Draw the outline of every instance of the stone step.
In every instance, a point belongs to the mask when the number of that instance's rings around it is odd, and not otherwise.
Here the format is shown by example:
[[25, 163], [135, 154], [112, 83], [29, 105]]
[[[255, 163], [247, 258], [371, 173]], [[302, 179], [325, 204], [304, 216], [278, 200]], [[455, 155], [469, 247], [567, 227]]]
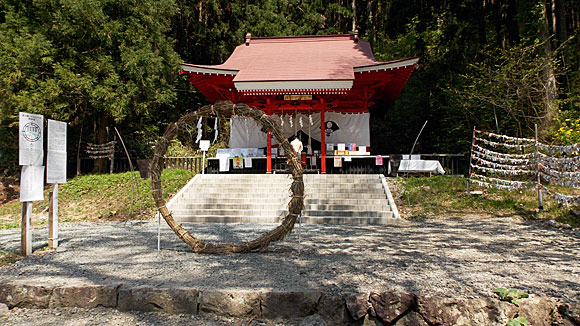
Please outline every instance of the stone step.
[[302, 223], [315, 224], [325, 224], [348, 225], [377, 225], [390, 224], [397, 223], [399, 219], [396, 219], [391, 216], [383, 217], [331, 217], [309, 216], [302, 216]]
[[332, 188], [334, 189], [326, 188], [321, 188], [317, 189], [308, 187], [305, 187], [305, 192], [309, 194], [313, 194], [336, 193], [347, 193], [345, 194], [354, 193], [380, 193], [384, 194], [384, 190], [381, 188], [368, 189], [364, 189], [336, 188]]
[[382, 205], [388, 205], [386, 195], [378, 199], [348, 199], [340, 198], [336, 199], [332, 198], [323, 198], [305, 197], [305, 205], [313, 205], [317, 204], [328, 205]]
[[286, 216], [273, 216], [275, 215], [267, 216], [233, 216], [211, 215], [173, 215], [177, 222], [182, 223], [278, 223]]
[[204, 192], [206, 193], [187, 192], [182, 195], [182, 198], [186, 199], [199, 198], [213, 198], [216, 200], [221, 201], [225, 199], [237, 199], [246, 198], [250, 200], [255, 200], [258, 198], [270, 200], [270, 197], [272, 200], [276, 199], [289, 198], [289, 192], [286, 190], [282, 191], [268, 192], [255, 193], [241, 192], [226, 192], [212, 193]]
[[338, 192], [338, 193], [334, 192], [324, 193], [310, 193], [306, 192], [307, 199], [308, 198], [333, 199], [355, 199], [359, 200], [376, 199], [386, 198], [386, 195], [383, 193], [348, 193], [344, 192], [342, 193]]
[[311, 210], [322, 211], [390, 211], [390, 207], [386, 201], [383, 205], [363, 205], [365, 204], [358, 205], [330, 204], [305, 204], [304, 210], [308, 210], [313, 211]]
[[193, 209], [173, 209], [172, 207], [171, 211], [176, 215], [182, 216], [193, 215], [195, 216], [200, 215], [223, 216], [277, 216], [285, 214], [285, 210], [279, 208], [275, 209], [246, 209], [248, 210], [240, 209], [201, 209], [197, 208]]
[[[204, 216], [174, 216], [177, 222], [182, 223], [280, 223], [285, 216], [276, 217], [272, 216], [216, 216], [206, 215]], [[392, 216], [384, 217], [340, 217], [302, 216], [302, 223], [311, 224], [322, 224], [345, 225], [376, 225], [397, 223], [399, 219], [392, 218]]]
[[318, 217], [316, 216], [325, 217], [392, 217], [392, 211], [356, 211], [326, 210], [304, 210], [303, 213], [304, 216], [311, 216]]
[[254, 203], [246, 201], [242, 202], [234, 203], [228, 202], [220, 203], [215, 201], [212, 203], [202, 203], [180, 202], [177, 203], [170, 208], [175, 210], [180, 209], [186, 210], [197, 209], [234, 210], [235, 209], [240, 210], [278, 210], [286, 207], [283, 202], [275, 203], [268, 202], [264, 203]]

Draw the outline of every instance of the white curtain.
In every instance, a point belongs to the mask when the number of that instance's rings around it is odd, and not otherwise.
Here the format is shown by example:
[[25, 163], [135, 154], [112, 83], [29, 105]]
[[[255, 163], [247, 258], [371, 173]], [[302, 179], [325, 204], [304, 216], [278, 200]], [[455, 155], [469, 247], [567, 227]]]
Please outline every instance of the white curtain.
[[[327, 129], [326, 143], [331, 143], [335, 144], [340, 143], [354, 143], [361, 146], [370, 146], [369, 117], [370, 113], [346, 114], [334, 112], [325, 112], [325, 125]], [[261, 131], [261, 129], [253, 119], [239, 116], [235, 116], [231, 118], [230, 129], [230, 148], [253, 148], [266, 147], [266, 134]], [[300, 130], [309, 135], [317, 141], [321, 141], [320, 124], [320, 113], [314, 113], [312, 116], [313, 125], [310, 125], [308, 114], [299, 114], [296, 116], [285, 114], [283, 115], [284, 123], [282, 130], [285, 137], [288, 138], [295, 134], [295, 130]], [[275, 114], [271, 116], [280, 124], [280, 115]], [[288, 120], [291, 116], [293, 120], [293, 125], [291, 128]], [[302, 116], [303, 127], [301, 128], [298, 122]], [[272, 138], [272, 144], [277, 144], [276, 138]]]

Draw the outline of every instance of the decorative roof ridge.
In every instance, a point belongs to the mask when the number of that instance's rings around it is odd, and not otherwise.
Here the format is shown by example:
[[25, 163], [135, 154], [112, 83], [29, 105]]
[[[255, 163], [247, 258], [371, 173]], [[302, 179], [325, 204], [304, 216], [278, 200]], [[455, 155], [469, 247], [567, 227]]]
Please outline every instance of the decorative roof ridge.
[[321, 39], [334, 40], [355, 40], [355, 34], [330, 34], [328, 35], [308, 35], [286, 36], [260, 37], [251, 36], [250, 44], [255, 43], [274, 43], [299, 42], [320, 41]]

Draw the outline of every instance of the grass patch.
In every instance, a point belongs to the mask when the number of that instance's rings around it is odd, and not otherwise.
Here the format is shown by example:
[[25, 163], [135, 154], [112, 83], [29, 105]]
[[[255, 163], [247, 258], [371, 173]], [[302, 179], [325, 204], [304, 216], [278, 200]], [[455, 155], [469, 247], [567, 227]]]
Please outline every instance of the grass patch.
[[[517, 215], [526, 218], [538, 218], [538, 200], [536, 191], [524, 190], [516, 190], [512, 191], [493, 189], [484, 189], [472, 186], [472, 190], [480, 190], [484, 194], [468, 196], [466, 192], [466, 178], [443, 176], [427, 177], [396, 178], [396, 187], [400, 193], [399, 206], [405, 216], [410, 218], [417, 217], [455, 216], [468, 215], [505, 216]], [[542, 218], [554, 219], [560, 222], [569, 224], [576, 227], [580, 226], [580, 221], [570, 214], [570, 208], [563, 206], [544, 196], [544, 213], [540, 214]]]
[[0, 251], [0, 267], [5, 265], [12, 264], [18, 260], [23, 258], [23, 257], [15, 253], [9, 252]]
[[[150, 179], [141, 179], [138, 172], [134, 173], [138, 188], [132, 190], [134, 185], [130, 171], [125, 173], [89, 175], [81, 176], [68, 180], [66, 184], [59, 185], [59, 221], [64, 222], [106, 220], [147, 219], [152, 217], [156, 209], [152, 197]], [[164, 170], [162, 174], [162, 183], [163, 193], [166, 200], [176, 193], [195, 175], [191, 172], [182, 170]], [[21, 202], [14, 201], [0, 206], [0, 229], [20, 227]], [[48, 217], [48, 200], [49, 186], [45, 190], [45, 200], [34, 202], [32, 225], [46, 224]], [[137, 195], [137, 189], [140, 191], [141, 201]]]

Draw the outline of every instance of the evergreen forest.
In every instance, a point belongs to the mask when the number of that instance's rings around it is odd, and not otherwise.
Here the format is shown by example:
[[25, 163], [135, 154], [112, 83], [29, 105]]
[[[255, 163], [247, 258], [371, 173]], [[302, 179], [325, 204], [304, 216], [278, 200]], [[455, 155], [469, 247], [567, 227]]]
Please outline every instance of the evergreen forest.
[[[118, 127], [135, 159], [151, 156], [152, 146], [168, 124], [189, 110], [194, 110], [208, 102], [179, 72], [179, 63], [216, 64], [224, 62], [248, 32], [255, 36], [278, 36], [351, 33], [358, 29], [361, 38], [370, 42], [377, 60], [383, 61], [419, 56], [419, 65], [392, 108], [378, 104], [371, 111], [372, 152], [385, 154], [408, 153], [423, 123], [429, 121], [414, 151], [420, 153], [469, 153], [473, 128], [520, 137], [534, 137], [534, 125], [538, 126], [542, 141], [555, 144], [580, 143], [580, 0], [472, 0], [460, 1], [438, 0], [227, 0], [0, 0], [0, 168], [3, 174], [17, 173], [18, 129], [18, 112], [41, 113], [46, 118], [69, 122], [69, 156], [72, 164], [79, 135], [99, 145], [112, 139], [111, 128]], [[213, 123], [207, 123], [203, 132], [212, 133]]]

